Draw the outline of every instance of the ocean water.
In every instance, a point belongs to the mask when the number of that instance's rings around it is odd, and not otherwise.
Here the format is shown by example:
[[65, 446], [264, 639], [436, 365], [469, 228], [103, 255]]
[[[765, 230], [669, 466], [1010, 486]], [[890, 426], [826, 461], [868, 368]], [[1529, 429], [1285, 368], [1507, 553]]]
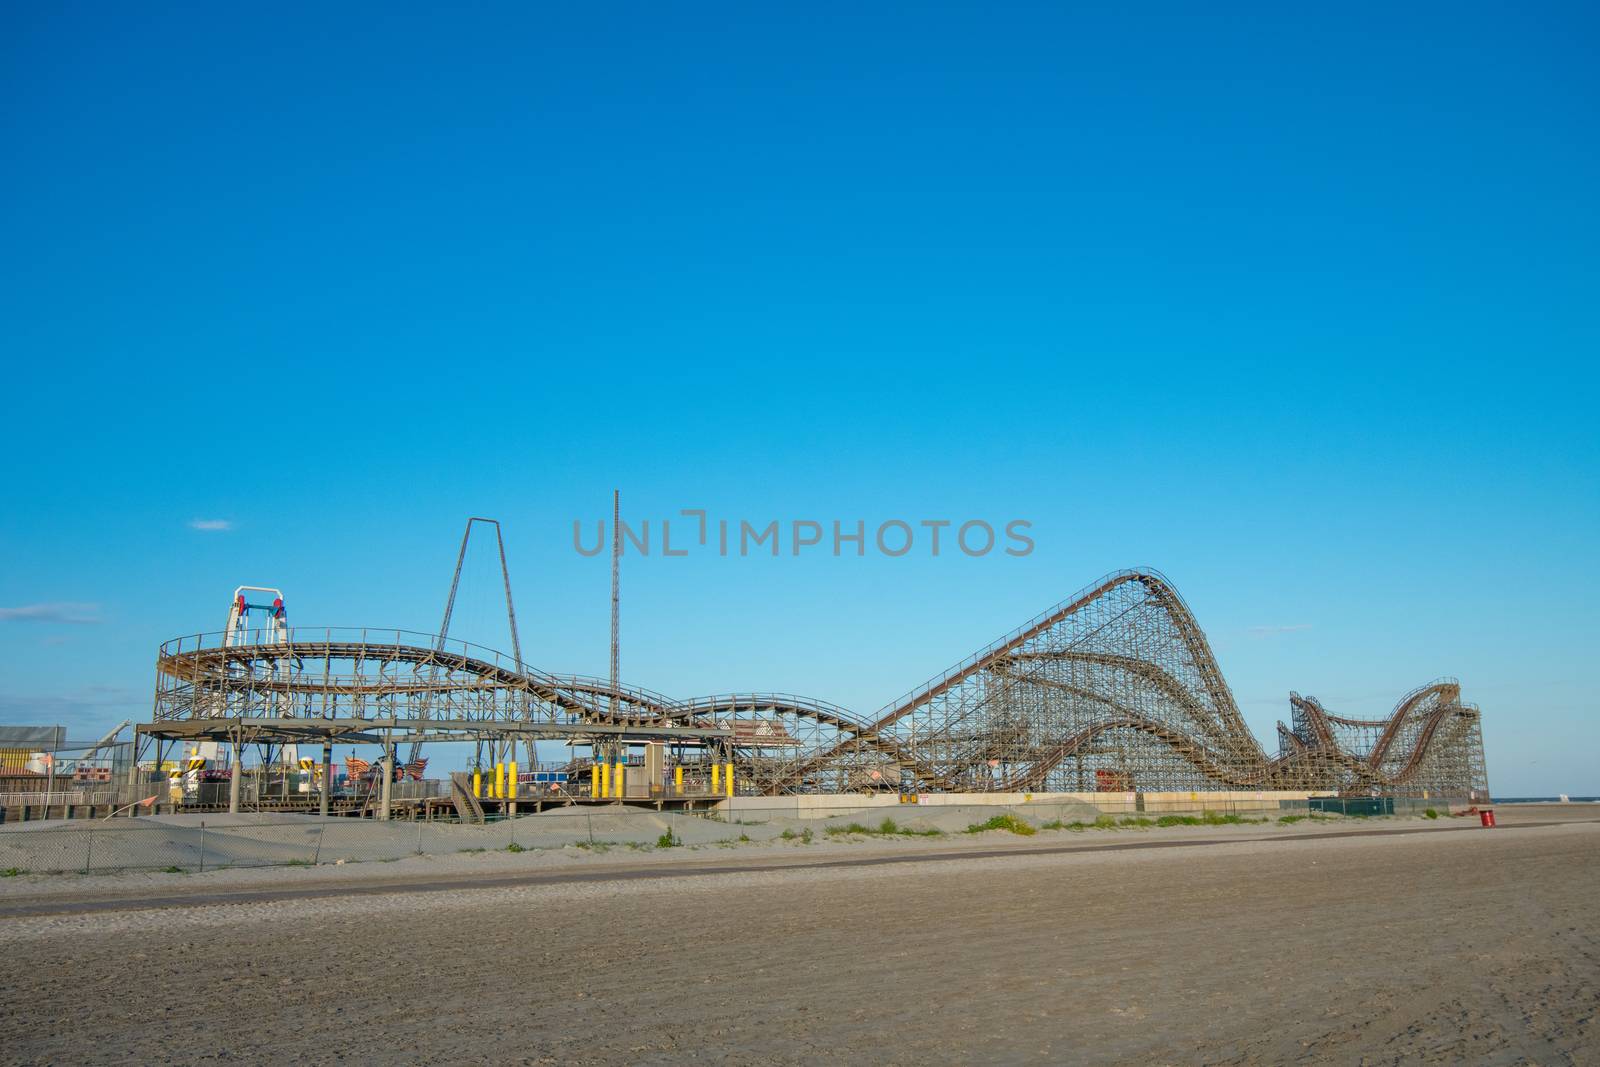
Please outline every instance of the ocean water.
[[[1543, 797], [1495, 797], [1492, 802], [1500, 804], [1521, 803], [1556, 803], [1562, 800], [1557, 796], [1545, 796]], [[1568, 796], [1568, 801], [1574, 803], [1595, 803], [1600, 802], [1600, 797], [1594, 796]]]

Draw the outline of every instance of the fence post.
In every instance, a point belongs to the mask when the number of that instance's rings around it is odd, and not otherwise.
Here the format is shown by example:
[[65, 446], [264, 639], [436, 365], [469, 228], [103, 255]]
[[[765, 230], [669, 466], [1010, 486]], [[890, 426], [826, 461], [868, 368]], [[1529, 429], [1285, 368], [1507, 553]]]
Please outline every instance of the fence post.
[[94, 831], [85, 829], [82, 833], [86, 834], [86, 855], [84, 873], [86, 874], [90, 873], [91, 867], [92, 846]]
[[592, 816], [587, 813], [585, 815], [586, 819], [589, 842], [592, 847], [594, 843], [594, 839], [592, 825]]
[[423, 822], [419, 819], [417, 822], [417, 837], [415, 849], [415, 853], [419, 855], [423, 853], [422, 843], [423, 827]]
[[199, 872], [203, 873], [205, 869], [206, 824], [204, 820], [200, 821], [200, 841]]
[[320, 864], [320, 852], [327, 823], [321, 823], [319, 826], [319, 832], [317, 842], [314, 853], [313, 865]]

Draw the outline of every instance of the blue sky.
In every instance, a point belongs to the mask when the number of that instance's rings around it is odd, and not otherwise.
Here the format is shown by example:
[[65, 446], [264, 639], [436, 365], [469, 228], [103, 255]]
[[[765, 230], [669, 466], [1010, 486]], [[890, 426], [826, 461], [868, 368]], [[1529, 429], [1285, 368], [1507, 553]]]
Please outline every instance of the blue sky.
[[[606, 672], [608, 565], [572, 552], [571, 521], [605, 515], [613, 485], [636, 520], [698, 507], [735, 520], [1028, 519], [1037, 547], [1031, 555], [629, 559], [624, 582], [624, 676], [665, 693], [787, 689], [870, 711], [1110, 569], [1154, 565], [1183, 590], [1264, 744], [1295, 688], [1346, 714], [1381, 715], [1412, 686], [1451, 673], [1484, 711], [1491, 784], [1499, 794], [1600, 793], [1600, 727], [1592, 684], [1600, 480], [1594, 360], [1600, 341], [1596, 16], [1584, 5], [1190, 9], [1149, 5], [1135, 15], [1049, 6], [789, 7], [268, 6], [8, 5], [0, 38], [0, 342], [6, 353], [6, 504], [0, 518], [0, 720], [67, 723], [78, 736], [148, 710], [158, 641], [221, 626], [235, 584], [283, 586], [294, 622], [436, 629], [464, 517], [491, 514], [505, 521], [526, 658], [554, 672]], [[504, 648], [490, 557], [474, 552], [454, 633]]]

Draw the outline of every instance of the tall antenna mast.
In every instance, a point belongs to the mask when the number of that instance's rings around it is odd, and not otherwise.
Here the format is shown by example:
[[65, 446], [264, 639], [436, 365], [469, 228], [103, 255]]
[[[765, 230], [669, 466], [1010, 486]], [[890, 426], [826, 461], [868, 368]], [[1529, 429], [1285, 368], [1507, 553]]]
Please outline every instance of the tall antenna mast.
[[611, 689], [610, 708], [611, 718], [615, 721], [617, 710], [617, 690], [619, 683], [619, 578], [621, 547], [620, 520], [620, 490], [614, 489], [613, 510], [613, 535], [611, 581], [611, 630], [610, 653], [610, 683]]

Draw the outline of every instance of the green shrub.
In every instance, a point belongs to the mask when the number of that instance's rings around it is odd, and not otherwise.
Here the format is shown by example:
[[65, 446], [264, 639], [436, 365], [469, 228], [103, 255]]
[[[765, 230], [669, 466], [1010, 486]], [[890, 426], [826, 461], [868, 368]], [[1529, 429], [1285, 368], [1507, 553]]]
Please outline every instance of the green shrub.
[[992, 817], [984, 823], [968, 825], [966, 833], [977, 833], [992, 830], [1004, 830], [1020, 836], [1032, 836], [1037, 832], [1035, 827], [1013, 814], [1009, 813], [1003, 813]]
[[1249, 818], [1233, 813], [1224, 813], [1207, 810], [1197, 816], [1173, 814], [1162, 815], [1155, 820], [1155, 825], [1164, 827], [1177, 826], [1195, 826], [1244, 825], [1262, 823], [1269, 820]]
[[505, 846], [505, 851], [512, 853], [520, 853], [526, 850], [525, 848], [514, 841]]
[[892, 818], [886, 818], [875, 828], [855, 822], [842, 826], [832, 826], [825, 828], [824, 832], [830, 836], [852, 835], [875, 836], [941, 836], [941, 830], [919, 830], [898, 825]]
[[1438, 811], [1430, 807], [1424, 811], [1424, 816], [1429, 819], [1436, 819], [1440, 817]]
[[28, 872], [23, 869], [15, 867], [11, 867], [0, 871], [0, 877], [16, 877]]
[[677, 847], [682, 844], [681, 839], [674, 836], [670, 828], [660, 836], [656, 843], [656, 847], [661, 848], [666, 848]]

